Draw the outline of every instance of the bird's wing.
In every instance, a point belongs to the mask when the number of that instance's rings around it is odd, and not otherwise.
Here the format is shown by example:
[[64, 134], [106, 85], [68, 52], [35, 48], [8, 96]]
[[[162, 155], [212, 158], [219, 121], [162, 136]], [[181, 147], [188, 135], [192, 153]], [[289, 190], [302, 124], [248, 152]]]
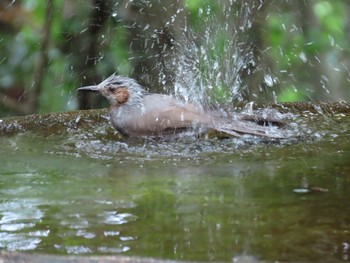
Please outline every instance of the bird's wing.
[[[158, 94], [151, 94], [143, 97], [143, 99], [140, 107], [132, 109], [132, 118], [123, 118], [123, 120], [119, 119], [116, 125], [118, 127], [127, 134], [133, 136], [157, 136], [167, 134], [172, 134], [185, 131], [192, 128], [197, 125], [200, 126], [204, 126], [211, 122], [211, 116], [206, 114], [200, 109], [194, 105], [184, 103], [170, 96]], [[123, 114], [127, 114], [125, 111]]]
[[197, 105], [182, 102], [170, 96], [158, 94], [145, 95], [142, 102], [143, 106], [138, 114], [134, 115], [132, 121], [124, 125], [126, 133], [133, 136], [157, 136], [178, 133], [195, 128], [199, 132], [204, 132], [208, 130], [214, 130], [238, 137], [244, 134], [248, 134], [276, 138], [281, 138], [280, 133], [276, 133], [277, 127], [262, 126], [252, 121], [242, 120], [238, 118], [228, 118], [216, 113], [205, 111], [196, 106]]

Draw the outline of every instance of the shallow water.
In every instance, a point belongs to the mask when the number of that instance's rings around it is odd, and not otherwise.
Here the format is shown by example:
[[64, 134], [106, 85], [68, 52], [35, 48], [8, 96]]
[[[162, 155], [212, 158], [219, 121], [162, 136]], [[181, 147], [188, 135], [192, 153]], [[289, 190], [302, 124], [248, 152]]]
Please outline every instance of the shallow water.
[[273, 261], [350, 261], [350, 119], [348, 114], [336, 114], [331, 117], [305, 112], [293, 121], [298, 128], [304, 129], [305, 137], [276, 142], [249, 137], [241, 139], [200, 139], [186, 138], [174, 141], [132, 140], [116, 140], [107, 124], [92, 126], [88, 131], [69, 129], [59, 133], [27, 131], [0, 137], [0, 154], [1, 158], [0, 177], [0, 245], [1, 249], [50, 254], [115, 254], [183, 260], [216, 261], [230, 261], [238, 255], [250, 255], [260, 260]]

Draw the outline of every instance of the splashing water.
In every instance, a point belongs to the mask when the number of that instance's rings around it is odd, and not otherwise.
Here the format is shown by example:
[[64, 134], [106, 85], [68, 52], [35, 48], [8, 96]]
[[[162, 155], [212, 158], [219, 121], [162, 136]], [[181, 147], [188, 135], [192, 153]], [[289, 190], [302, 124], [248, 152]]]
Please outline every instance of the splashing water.
[[175, 93], [189, 101], [205, 106], [211, 105], [224, 102], [231, 102], [235, 99], [242, 100], [242, 90], [245, 89], [241, 76], [244, 71], [249, 71], [249, 66], [255, 64], [253, 48], [247, 40], [247, 31], [251, 28], [253, 20], [253, 12], [262, 6], [249, 3], [245, 3], [241, 5], [239, 11], [234, 9], [238, 7], [231, 0], [228, 7], [224, 3], [221, 7], [224, 15], [220, 17], [211, 13], [209, 8], [205, 11], [199, 10], [200, 14], [206, 13], [208, 16], [204, 19], [203, 34], [196, 35], [192, 32], [188, 33], [184, 32], [183, 38], [178, 41], [177, 63], [178, 65], [175, 77]]
[[[305, 2], [298, 4], [293, 1], [286, 0], [276, 5], [268, 1], [237, 1], [233, 0], [207, 1], [190, 0], [182, 1], [164, 0], [160, 1], [138, 0], [118, 1], [113, 17], [129, 35], [130, 61], [134, 70], [133, 74], [143, 84], [156, 92], [174, 93], [185, 100], [190, 101], [205, 107], [220, 104], [233, 105], [232, 103], [251, 99], [262, 102], [271, 101], [303, 101], [312, 99], [337, 101], [341, 98], [346, 100], [349, 94], [345, 87], [349, 80], [349, 66], [344, 56], [346, 38], [340, 34], [341, 26], [334, 26], [334, 31], [329, 29], [328, 35], [322, 34], [322, 24], [327, 21], [319, 15], [315, 18], [315, 8], [319, 8], [318, 4]], [[347, 16], [342, 14], [339, 23], [344, 24]], [[331, 15], [337, 18], [338, 11], [333, 10]], [[124, 70], [123, 74], [131, 74]], [[314, 32], [313, 25], [318, 29]]]
[[238, 6], [232, 1], [229, 3], [218, 3], [218, 8], [221, 15], [214, 13], [209, 6], [205, 9], [199, 8], [199, 16], [204, 16], [204, 23], [201, 29], [196, 33], [192, 30], [185, 27], [179, 39], [175, 42], [176, 56], [176, 63], [171, 63], [176, 66], [174, 80], [174, 86], [175, 94], [188, 101], [204, 106], [209, 106], [224, 102], [231, 102], [235, 99], [242, 100], [242, 91], [245, 87], [241, 76], [243, 71], [249, 71], [249, 66], [255, 64], [253, 48], [247, 41], [247, 32], [251, 29], [254, 11], [261, 8], [261, 4], [251, 3], [245, 3]]
[[[243, 92], [246, 87], [242, 77], [253, 73], [256, 63], [252, 45], [250, 41], [248, 32], [252, 27], [255, 12], [262, 7], [264, 1], [248, 1], [241, 3], [232, 0], [228, 1], [220, 1], [203, 5], [197, 9], [199, 13], [191, 15], [198, 15], [201, 25], [190, 25], [188, 11], [190, 7], [185, 8], [178, 3], [177, 10], [169, 11], [164, 2], [162, 9], [170, 13], [161, 18], [161, 23], [166, 29], [152, 28], [148, 21], [144, 21], [139, 17], [137, 22], [129, 23], [128, 28], [137, 28], [139, 37], [144, 38], [143, 49], [145, 54], [155, 47], [155, 42], [159, 41], [159, 34], [169, 31], [176, 31], [170, 33], [170, 43], [165, 44], [162, 51], [148, 56], [157, 61], [154, 67], [159, 73], [157, 82], [168, 91], [172, 91], [177, 96], [187, 101], [206, 107], [219, 104], [233, 102], [234, 100], [243, 101]], [[151, 1], [127, 1], [123, 8], [128, 8], [129, 4], [138, 5], [138, 14], [145, 14], [154, 11]], [[134, 39], [130, 46], [136, 46], [138, 40]], [[136, 60], [141, 57], [134, 56], [130, 59]]]

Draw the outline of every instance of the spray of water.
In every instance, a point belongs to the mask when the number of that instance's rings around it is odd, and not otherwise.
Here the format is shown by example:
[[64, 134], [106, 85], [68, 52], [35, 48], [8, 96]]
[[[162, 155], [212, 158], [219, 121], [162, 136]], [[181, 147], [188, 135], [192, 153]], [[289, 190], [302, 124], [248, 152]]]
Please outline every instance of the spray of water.
[[193, 30], [187, 25], [183, 28], [179, 37], [175, 42], [175, 56], [172, 63], [168, 63], [165, 65], [173, 65], [175, 74], [174, 79], [174, 90], [176, 95], [181, 97], [186, 100], [206, 107], [220, 103], [227, 102], [231, 102], [235, 99], [242, 100], [242, 91], [246, 88], [241, 77], [242, 72], [250, 73], [249, 69], [251, 65], [255, 66], [255, 60], [253, 52], [253, 47], [248, 41], [248, 32], [252, 26], [255, 11], [261, 8], [262, 3], [257, 1], [248, 1], [238, 4], [233, 1], [219, 1], [216, 6], [217, 12], [212, 11], [210, 6], [203, 8], [199, 8], [198, 15], [203, 23], [199, 29]]
[[[248, 40], [249, 32], [252, 27], [254, 15], [263, 5], [263, 1], [256, 1], [252, 0], [246, 1], [222, 0], [215, 2], [207, 2], [196, 9], [197, 14], [192, 14], [201, 23], [194, 24], [189, 22], [189, 6], [183, 6], [177, 0], [177, 9], [172, 9], [164, 2], [158, 4], [165, 4], [161, 9], [165, 12], [172, 12], [171, 15], [164, 15], [164, 20], [160, 22], [163, 27], [173, 29], [170, 46], [165, 45], [163, 50], [155, 55], [151, 54], [149, 58], [157, 61], [154, 67], [160, 73], [157, 82], [178, 96], [187, 101], [206, 107], [220, 103], [224, 103], [243, 100], [242, 92], [246, 88], [242, 78], [242, 74], [251, 74], [255, 67], [256, 62], [253, 52], [253, 47]], [[159, 39], [159, 31], [165, 32], [156, 27], [152, 28], [148, 21], [143, 23], [137, 22], [128, 25], [128, 27], [137, 27], [138, 33], [144, 40], [143, 46], [144, 54], [139, 55], [144, 57], [154, 46]], [[131, 3], [138, 6], [138, 14], [143, 14], [151, 16], [157, 14], [150, 14], [152, 10], [154, 1], [136, 1], [129, 0], [122, 4], [127, 8]], [[131, 45], [137, 45], [135, 40]], [[134, 56], [137, 60], [140, 57]]]

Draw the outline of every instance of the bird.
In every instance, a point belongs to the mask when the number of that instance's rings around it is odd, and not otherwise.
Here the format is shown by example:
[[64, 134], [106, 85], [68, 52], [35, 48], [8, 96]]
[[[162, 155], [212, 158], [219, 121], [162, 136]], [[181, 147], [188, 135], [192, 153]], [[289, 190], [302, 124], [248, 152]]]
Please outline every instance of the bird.
[[280, 127], [284, 125], [284, 122], [278, 119], [259, 116], [260, 115], [234, 114], [227, 115], [219, 111], [204, 109], [192, 103], [184, 101], [174, 96], [149, 92], [134, 79], [114, 73], [99, 84], [81, 87], [76, 90], [83, 91], [97, 92], [106, 97], [110, 104], [110, 118], [112, 126], [120, 133], [127, 137], [154, 137], [175, 136], [181, 134], [195, 134], [199, 135], [211, 132], [217, 132], [229, 136], [240, 137], [244, 135], [249, 135], [273, 138], [282, 138], [285, 136], [280, 131]]

